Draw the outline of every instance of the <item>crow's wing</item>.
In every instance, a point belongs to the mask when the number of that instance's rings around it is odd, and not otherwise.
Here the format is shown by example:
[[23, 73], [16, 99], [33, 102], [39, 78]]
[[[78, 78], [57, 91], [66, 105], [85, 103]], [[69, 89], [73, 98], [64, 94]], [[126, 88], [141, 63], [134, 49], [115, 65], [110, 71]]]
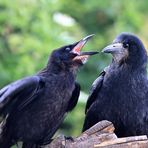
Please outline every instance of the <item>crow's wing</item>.
[[80, 93], [80, 89], [81, 89], [79, 84], [76, 82], [75, 84], [75, 88], [72, 93], [72, 95], [69, 102], [66, 112], [72, 111], [73, 109], [76, 105], [77, 104]]
[[102, 86], [104, 78], [105, 72], [104, 70], [102, 73], [101, 71], [101, 73], [97, 79], [93, 82], [90, 92], [90, 94], [87, 101], [85, 111], [86, 114], [88, 110], [94, 101], [96, 100], [97, 96], [98, 93]]
[[48, 134], [44, 137], [42, 142], [41, 145], [45, 145], [49, 143], [50, 143], [52, 137], [59, 127], [60, 125], [63, 121], [67, 114], [67, 112], [69, 112], [73, 110], [73, 109], [76, 105], [77, 104], [80, 93], [80, 86], [76, 81], [75, 83], [75, 87], [72, 93], [72, 95], [69, 101], [68, 107], [67, 107], [65, 115], [57, 122], [59, 123], [56, 123], [54, 127], [53, 126], [52, 131], [49, 132], [51, 133], [46, 133]]
[[[6, 86], [0, 90], [0, 115], [8, 114], [15, 105], [16, 108], [21, 110], [23, 108], [36, 98], [37, 95], [42, 91], [44, 86], [44, 82], [43, 78], [42, 78], [38, 76], [33, 76], [31, 77], [27, 77], [23, 79], [16, 81]], [[16, 105], [17, 103], [17, 107]]]

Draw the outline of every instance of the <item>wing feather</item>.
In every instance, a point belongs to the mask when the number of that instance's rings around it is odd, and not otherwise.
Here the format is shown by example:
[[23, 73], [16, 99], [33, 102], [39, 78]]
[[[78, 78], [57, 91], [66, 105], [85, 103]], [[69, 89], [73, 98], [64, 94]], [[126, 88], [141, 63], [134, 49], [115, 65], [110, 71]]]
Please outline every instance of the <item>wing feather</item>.
[[22, 109], [24, 107], [35, 98], [36, 94], [38, 94], [39, 91], [42, 87], [44, 82], [42, 78], [38, 76], [34, 76], [30, 77], [27, 77], [23, 79], [16, 81], [6, 86], [0, 90], [0, 115], [3, 114], [4, 109], [9, 110], [10, 107], [11, 109], [13, 105], [17, 103], [15, 102], [19, 102], [21, 104], [18, 104], [18, 108]]
[[76, 105], [77, 104], [80, 93], [80, 89], [81, 89], [79, 84], [76, 82], [75, 85], [75, 87], [72, 93], [72, 96], [71, 97], [66, 111], [69, 112], [73, 110], [73, 109]]
[[104, 70], [102, 73], [101, 71], [101, 73], [97, 79], [93, 82], [89, 97], [88, 98], [86, 105], [85, 112], [86, 114], [88, 110], [94, 101], [96, 100], [97, 96], [98, 93], [102, 86], [104, 78], [105, 72]]

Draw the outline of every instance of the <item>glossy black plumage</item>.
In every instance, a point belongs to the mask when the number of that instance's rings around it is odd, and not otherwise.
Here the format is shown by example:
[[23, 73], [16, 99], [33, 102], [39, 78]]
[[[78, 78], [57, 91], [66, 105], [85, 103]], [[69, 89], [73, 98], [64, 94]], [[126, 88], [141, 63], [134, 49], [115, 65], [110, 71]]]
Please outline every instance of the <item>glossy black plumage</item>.
[[83, 131], [85, 131], [96, 123], [102, 120], [108, 120], [112, 122], [115, 126], [115, 132], [119, 138], [120, 137], [139, 135], [148, 135], [148, 84], [146, 68], [147, 62], [147, 56], [146, 51], [142, 43], [139, 38], [132, 34], [127, 33], [123, 33], [116, 37], [112, 44], [106, 47], [103, 51], [107, 53], [111, 53], [113, 56], [112, 62], [97, 79], [93, 86], [93, 90], [90, 95], [87, 102], [86, 109], [86, 116], [83, 128]]
[[91, 54], [87, 52], [82, 56], [80, 50], [84, 45], [90, 36], [76, 43], [62, 47], [58, 49], [53, 51], [49, 59], [47, 66], [41, 71], [34, 76], [24, 78], [8, 85], [0, 90], [0, 115], [3, 116], [3, 120], [1, 124], [0, 143], [0, 148], [8, 148], [12, 145], [19, 141], [23, 141], [23, 148], [36, 148], [40, 145], [45, 144], [50, 142], [52, 137], [59, 127], [65, 116], [65, 115], [75, 107], [77, 103], [80, 91], [80, 87], [75, 79], [77, 70], [89, 56]]

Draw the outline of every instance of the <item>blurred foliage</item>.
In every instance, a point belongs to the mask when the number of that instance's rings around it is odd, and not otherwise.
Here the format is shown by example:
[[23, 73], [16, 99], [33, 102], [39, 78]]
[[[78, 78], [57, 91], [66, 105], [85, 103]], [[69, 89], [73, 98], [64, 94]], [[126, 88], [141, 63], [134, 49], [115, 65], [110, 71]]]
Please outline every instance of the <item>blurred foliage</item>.
[[[143, 41], [146, 47], [148, 47], [148, 18], [147, 0], [135, 1], [137, 0], [126, 0], [122, 1], [116, 0], [105, 1], [101, 0], [75, 0], [71, 1], [65, 0], [12, 0], [14, 1], [6, 0], [1, 0], [0, 3], [0, 71], [0, 88], [8, 83], [28, 75], [32, 75], [44, 67], [52, 50], [58, 47], [66, 44], [70, 44], [89, 34], [95, 33], [96, 35], [86, 46], [84, 50], [92, 49], [101, 51], [101, 49], [112, 41], [116, 35], [122, 32], [131, 32], [137, 34]], [[79, 71], [77, 79], [81, 85], [82, 91], [88, 92], [92, 83], [103, 68], [109, 64], [111, 57], [112, 56], [100, 54], [100, 55], [92, 57], [86, 65]], [[77, 135], [81, 130], [84, 114], [84, 103], [80, 103], [72, 113], [68, 117], [65, 121], [65, 123], [62, 127], [68, 135]]]

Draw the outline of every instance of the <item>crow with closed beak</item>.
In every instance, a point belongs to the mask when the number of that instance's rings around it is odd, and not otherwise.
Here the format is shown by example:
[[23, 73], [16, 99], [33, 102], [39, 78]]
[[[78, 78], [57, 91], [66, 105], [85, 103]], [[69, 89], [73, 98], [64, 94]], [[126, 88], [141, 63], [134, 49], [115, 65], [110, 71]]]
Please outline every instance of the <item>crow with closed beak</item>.
[[118, 137], [132, 136], [139, 135], [148, 135], [148, 83], [146, 67], [147, 67], [147, 55], [146, 50], [143, 44], [140, 39], [136, 36], [132, 34], [128, 33], [122, 33], [116, 37], [112, 44], [104, 48], [103, 51], [105, 53], [111, 53], [113, 57], [110, 65], [106, 68], [104, 70], [100, 75], [94, 82], [92, 86], [91, 92], [87, 102], [86, 109], [86, 116], [83, 128], [83, 132], [89, 128], [98, 122], [102, 120], [108, 120], [112, 122], [115, 126], [115, 132]]
[[27, 77], [12, 83], [6, 86], [0, 90], [0, 114], [3, 118], [1, 125], [2, 130], [0, 134], [0, 148], [9, 148], [15, 144], [19, 141], [23, 141], [23, 148], [32, 148], [41, 147], [38, 145], [43, 145], [49, 143], [52, 137], [59, 127], [65, 116], [65, 115], [75, 107], [77, 103], [80, 91], [80, 87], [76, 80], [76, 73], [78, 68], [85, 63], [89, 56], [98, 53], [96, 52], [82, 52], [80, 51], [84, 44], [93, 36], [91, 35], [73, 44], [65, 46], [53, 51], [45, 68], [34, 76]]

